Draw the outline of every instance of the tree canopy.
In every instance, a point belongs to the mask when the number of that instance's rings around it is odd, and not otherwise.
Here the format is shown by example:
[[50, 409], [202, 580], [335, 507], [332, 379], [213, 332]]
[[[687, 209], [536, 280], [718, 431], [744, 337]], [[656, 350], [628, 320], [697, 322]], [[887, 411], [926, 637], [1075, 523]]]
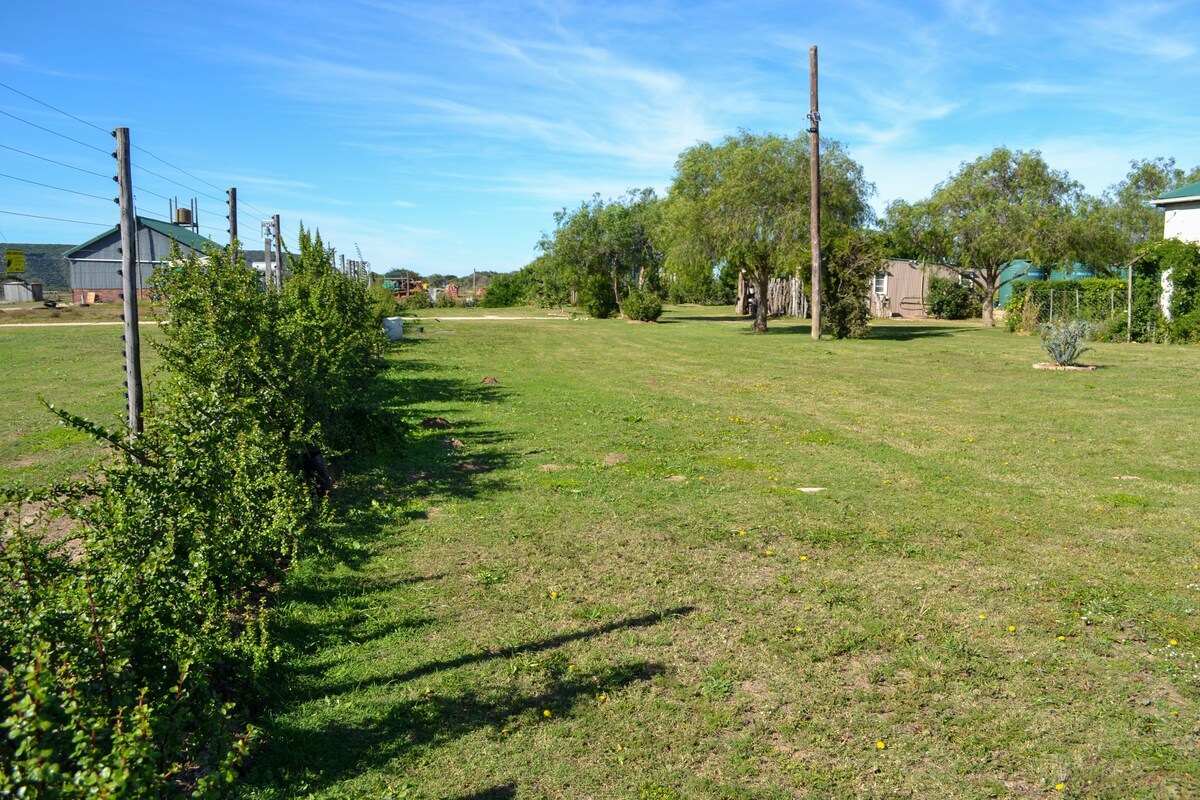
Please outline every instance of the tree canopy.
[[624, 299], [630, 292], [657, 286], [663, 256], [651, 237], [657, 222], [659, 201], [653, 189], [631, 190], [619, 199], [605, 201], [597, 194], [573, 211], [561, 210], [555, 214], [556, 227], [553, 233], [543, 236], [540, 247], [547, 258], [535, 262], [535, 279], [540, 286], [536, 291], [544, 302], [562, 305], [569, 291], [577, 291], [580, 303], [594, 316], [608, 316], [621, 308]]
[[[809, 203], [810, 154], [808, 140], [770, 134], [756, 135], [743, 131], [716, 144], [701, 143], [683, 152], [677, 161], [675, 178], [668, 194], [664, 216], [665, 247], [670, 268], [686, 274], [725, 263], [746, 271], [759, 298], [766, 298], [768, 282], [773, 275], [789, 275], [811, 265]], [[865, 180], [861, 166], [852, 160], [838, 142], [823, 140], [821, 156], [823, 245], [845, 237], [871, 223], [873, 216], [868, 201], [874, 187]], [[766, 302], [759, 302], [753, 328], [761, 333], [767, 330]]]
[[992, 307], [997, 290], [1017, 276], [1002, 276], [1008, 264], [1017, 259], [1045, 265], [1064, 262], [1080, 249], [1078, 213], [1085, 198], [1080, 185], [1063, 172], [1050, 169], [1038, 151], [1014, 151], [1001, 146], [975, 161], [963, 164], [957, 172], [937, 185], [929, 198], [912, 204], [897, 200], [888, 207], [886, 225], [892, 241], [907, 244], [910, 256], [947, 264], [972, 279], [981, 295], [984, 324], [994, 325]]

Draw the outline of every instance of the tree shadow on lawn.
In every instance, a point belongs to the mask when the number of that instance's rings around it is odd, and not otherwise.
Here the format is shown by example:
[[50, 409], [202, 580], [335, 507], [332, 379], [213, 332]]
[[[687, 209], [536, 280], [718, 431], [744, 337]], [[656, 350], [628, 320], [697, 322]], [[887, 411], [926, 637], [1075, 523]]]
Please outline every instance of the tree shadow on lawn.
[[[945, 337], [979, 332], [985, 329], [979, 327], [949, 326], [922, 324], [900, 324], [883, 326], [871, 325], [866, 340], [889, 341], [905, 341], [922, 338], [937, 337]], [[801, 335], [811, 337], [812, 328], [811, 322], [795, 323], [773, 320], [768, 323], [767, 335]], [[749, 336], [758, 335], [748, 327], [743, 333]], [[835, 341], [827, 334], [822, 337], [823, 342]]]
[[[624, 660], [591, 672], [564, 671], [548, 677], [545, 690], [524, 693], [499, 685], [495, 691], [480, 692], [469, 688], [440, 695], [429, 694], [413, 699], [396, 699], [392, 687], [402, 690], [405, 682], [437, 672], [526, 653], [544, 652], [571, 642], [623, 629], [650, 626], [670, 617], [692, 612], [689, 606], [619, 620], [597, 627], [539, 640], [497, 652], [476, 653], [429, 663], [383, 679], [320, 686], [325, 706], [318, 705], [307, 718], [277, 719], [267, 727], [268, 736], [244, 785], [255, 788], [314, 791], [424, 751], [428, 753], [475, 730], [490, 729], [500, 736], [504, 728], [553, 724], [556, 719], [569, 717], [580, 702], [593, 702], [597, 695], [650, 679], [663, 671], [663, 666], [644, 660]], [[292, 692], [281, 693], [275, 707], [280, 713], [317, 699], [300, 693], [307, 680], [300, 675], [279, 675], [280, 686], [294, 687]], [[513, 797], [516, 789], [511, 785], [491, 788], [462, 798]], [[331, 719], [324, 708], [346, 709]]]

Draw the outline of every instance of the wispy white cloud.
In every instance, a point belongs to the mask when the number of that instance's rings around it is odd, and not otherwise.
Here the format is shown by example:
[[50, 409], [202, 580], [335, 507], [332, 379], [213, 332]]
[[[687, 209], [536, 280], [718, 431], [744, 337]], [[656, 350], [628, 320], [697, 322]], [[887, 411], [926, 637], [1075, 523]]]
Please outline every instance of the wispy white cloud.
[[1199, 28], [1195, 5], [1190, 2], [1128, 4], [1123, 2], [1111, 2], [1105, 5], [1082, 9], [1078, 21], [1084, 40], [1099, 48], [1165, 62], [1182, 62], [1194, 59], [1198, 52], [1196, 37]]

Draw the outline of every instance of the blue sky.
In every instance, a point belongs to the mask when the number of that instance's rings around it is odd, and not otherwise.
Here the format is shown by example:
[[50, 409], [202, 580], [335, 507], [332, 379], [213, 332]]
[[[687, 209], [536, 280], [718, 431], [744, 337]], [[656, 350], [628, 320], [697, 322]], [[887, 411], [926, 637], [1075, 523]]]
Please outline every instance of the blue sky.
[[[1200, 164], [1200, 5], [1196, 2], [860, 2], [584, 2], [414, 3], [377, 0], [33, 3], [5, 1], [0, 49], [0, 82], [106, 130], [123, 125], [132, 131], [138, 212], [165, 219], [168, 197], [199, 198], [203, 233], [224, 240], [224, 187], [238, 187], [243, 239], [255, 240], [263, 213], [280, 213], [289, 244], [301, 219], [340, 251], [352, 255], [356, 243], [378, 271], [398, 267], [461, 274], [477, 269], [515, 270], [529, 261], [555, 210], [575, 206], [595, 192], [609, 198], [643, 185], [666, 191], [678, 153], [698, 141], [714, 141], [739, 129], [795, 135], [806, 126], [809, 45], [820, 46], [822, 134], [843, 142], [877, 188], [876, 208], [895, 198], [919, 200], [958, 166], [999, 146], [1037, 150], [1095, 194], [1124, 177], [1130, 160], [1170, 155], [1185, 169]], [[115, 196], [110, 136], [0, 86], [0, 174], [0, 210], [115, 225], [116, 208], [104, 198]], [[82, 242], [104, 228], [0, 213], [0, 241]]]

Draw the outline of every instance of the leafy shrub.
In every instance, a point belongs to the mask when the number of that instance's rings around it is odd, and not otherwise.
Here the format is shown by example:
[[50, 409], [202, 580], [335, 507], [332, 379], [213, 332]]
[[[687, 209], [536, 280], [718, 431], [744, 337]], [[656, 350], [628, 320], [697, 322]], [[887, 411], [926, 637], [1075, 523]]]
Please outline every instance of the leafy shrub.
[[610, 279], [606, 275], [593, 274], [583, 277], [578, 292], [578, 306], [592, 317], [599, 319], [612, 317], [618, 310]]
[[458, 307], [458, 302], [452, 297], [444, 292], [438, 294], [438, 295], [433, 307], [440, 308], [454, 308]]
[[639, 290], [633, 290], [625, 299], [622, 307], [625, 316], [632, 320], [648, 322], [654, 322], [660, 317], [663, 311], [663, 305], [661, 300], [657, 295], [647, 291]]
[[1073, 365], [1081, 354], [1093, 349], [1083, 344], [1095, 331], [1095, 323], [1079, 320], [1073, 320], [1063, 323], [1043, 324], [1039, 329], [1042, 339], [1042, 346], [1049, 354], [1054, 363], [1061, 366]]
[[402, 308], [407, 311], [417, 311], [429, 309], [431, 305], [428, 295], [423, 292], [419, 292], [406, 297], [401, 303]]
[[[362, 284], [334, 271], [328, 249], [301, 228], [299, 257], [291, 261], [291, 275], [279, 291], [262, 292], [256, 272], [219, 250], [168, 264], [152, 278], [166, 297], [171, 322], [159, 343], [163, 367], [144, 432], [134, 439], [54, 408], [60, 420], [109, 444], [117, 456], [97, 477], [55, 487], [0, 491], [0, 667], [5, 691], [0, 717], [0, 796], [217, 796], [227, 789], [252, 735], [235, 701], [262, 678], [276, 655], [264, 590], [298, 551], [318, 508], [304, 475], [313, 464], [353, 443], [356, 419], [382, 343], [380, 302]], [[66, 515], [76, 522], [69, 547], [49, 544], [43, 528], [29, 522], [31, 501], [42, 514]]]
[[1200, 309], [1196, 309], [1172, 320], [1169, 326], [1169, 338], [1172, 343], [1193, 343], [1200, 342]]
[[510, 307], [523, 305], [527, 302], [530, 288], [527, 276], [522, 272], [503, 274], [495, 276], [487, 288], [485, 295], [479, 302], [480, 306], [489, 308]]
[[978, 313], [979, 304], [968, 287], [960, 285], [957, 280], [930, 274], [926, 297], [930, 314], [937, 318], [954, 320], [965, 319]]

